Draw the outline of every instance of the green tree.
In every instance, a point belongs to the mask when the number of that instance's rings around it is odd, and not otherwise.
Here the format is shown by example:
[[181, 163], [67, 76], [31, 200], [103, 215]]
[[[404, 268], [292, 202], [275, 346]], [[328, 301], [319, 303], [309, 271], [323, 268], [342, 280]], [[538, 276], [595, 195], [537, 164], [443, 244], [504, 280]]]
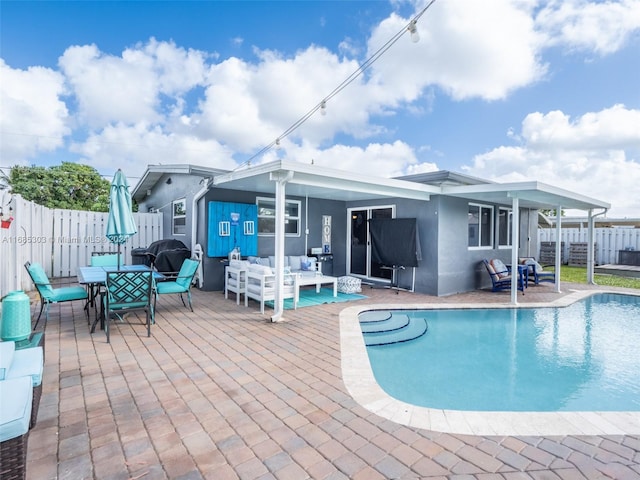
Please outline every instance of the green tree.
[[50, 167], [34, 166], [28, 167], [16, 166], [12, 168], [9, 179], [13, 192], [20, 195], [27, 200], [51, 208], [106, 212], [108, 209], [110, 182], [102, 177], [93, 167], [70, 162], [64, 162], [60, 165]]
[[[557, 213], [557, 209], [543, 209], [539, 211], [541, 212], [541, 213], [548, 217], [554, 218], [557, 216], [556, 211]], [[565, 215], [565, 214], [564, 210], [561, 210], [561, 217]]]

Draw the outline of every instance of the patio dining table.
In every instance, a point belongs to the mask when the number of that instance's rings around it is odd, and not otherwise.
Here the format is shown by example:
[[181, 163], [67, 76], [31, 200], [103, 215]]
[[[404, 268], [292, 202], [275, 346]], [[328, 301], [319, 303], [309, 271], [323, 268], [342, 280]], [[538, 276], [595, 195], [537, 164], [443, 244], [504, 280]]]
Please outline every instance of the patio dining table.
[[[138, 272], [141, 271], [153, 271], [153, 276], [155, 281], [161, 281], [167, 279], [164, 275], [154, 270], [150, 267], [146, 265], [121, 265], [119, 269], [115, 266], [84, 266], [78, 268], [77, 273], [78, 283], [86, 286], [92, 290], [106, 285], [107, 272], [124, 271]], [[97, 322], [100, 321], [100, 326], [103, 331], [104, 327], [104, 309], [101, 301], [100, 310], [91, 326], [91, 333], [94, 333]], [[95, 294], [90, 296], [90, 301], [95, 300]]]

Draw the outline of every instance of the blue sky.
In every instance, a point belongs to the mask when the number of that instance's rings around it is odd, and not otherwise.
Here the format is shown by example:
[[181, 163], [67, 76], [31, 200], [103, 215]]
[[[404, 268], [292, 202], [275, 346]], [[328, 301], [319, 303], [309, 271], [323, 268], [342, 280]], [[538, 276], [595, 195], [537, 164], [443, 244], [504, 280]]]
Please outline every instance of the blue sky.
[[[612, 203], [611, 216], [640, 218], [640, 1], [437, 0], [416, 22], [421, 41], [413, 43], [405, 26], [428, 4], [420, 1], [257, 1], [214, 2], [196, 1], [45, 1], [0, 1], [0, 8], [0, 169], [18, 165], [51, 165], [72, 160], [90, 165], [109, 178], [121, 167], [133, 184], [148, 164], [190, 163], [233, 170], [250, 159], [253, 164], [280, 158], [385, 177], [444, 169], [498, 181], [538, 180]], [[326, 97], [387, 41], [400, 31], [406, 32], [360, 77], [327, 102], [326, 116], [317, 112], [286, 138], [281, 134]], [[281, 146], [256, 157], [256, 153], [279, 137]]]

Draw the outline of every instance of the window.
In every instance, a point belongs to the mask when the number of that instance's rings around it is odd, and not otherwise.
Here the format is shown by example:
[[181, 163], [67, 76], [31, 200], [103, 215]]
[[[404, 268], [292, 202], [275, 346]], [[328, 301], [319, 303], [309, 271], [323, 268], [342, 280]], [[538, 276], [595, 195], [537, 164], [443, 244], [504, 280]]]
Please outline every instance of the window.
[[[269, 198], [257, 197], [258, 223], [258, 234], [266, 236], [275, 234], [275, 199]], [[288, 236], [300, 236], [300, 221], [301, 201], [285, 200], [285, 234]]]
[[172, 202], [172, 223], [173, 235], [186, 235], [186, 199], [180, 199]]
[[469, 248], [491, 248], [493, 244], [493, 207], [484, 205], [474, 204], [469, 204], [468, 215], [468, 244]]
[[499, 247], [512, 247], [512, 209], [501, 207], [500, 206], [498, 214], [498, 243]]

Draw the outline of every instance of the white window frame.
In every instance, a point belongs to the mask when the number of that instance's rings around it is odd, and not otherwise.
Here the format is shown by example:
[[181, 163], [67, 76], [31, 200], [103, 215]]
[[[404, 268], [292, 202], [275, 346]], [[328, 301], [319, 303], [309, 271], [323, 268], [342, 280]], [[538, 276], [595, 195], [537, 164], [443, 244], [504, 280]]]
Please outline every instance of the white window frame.
[[[297, 227], [296, 232], [285, 233], [285, 236], [290, 237], [300, 237], [301, 233], [301, 226], [302, 220], [301, 216], [302, 208], [302, 202], [298, 200], [293, 200], [285, 199], [285, 212], [288, 210], [286, 205], [295, 205], [297, 208], [298, 216], [288, 216], [285, 221], [294, 220], [297, 222]], [[274, 205], [274, 211], [275, 209], [275, 197], [256, 197], [256, 202], [258, 214], [258, 223], [257, 221], [258, 236], [270, 237], [275, 236], [275, 232], [265, 232], [261, 231], [261, 220], [266, 218], [270, 219], [273, 217], [259, 214], [261, 210], [260, 203], [262, 202], [268, 202]]]
[[[182, 236], [186, 235], [186, 223], [187, 209], [186, 198], [181, 198], [172, 202], [171, 212], [172, 216], [172, 235], [178, 235]], [[176, 233], [176, 219], [184, 219], [184, 233]], [[183, 204], [183, 214], [176, 214], [176, 205]]]
[[[494, 211], [494, 207], [490, 205], [475, 203], [468, 203], [468, 216], [470, 213], [470, 207], [478, 207], [478, 232], [477, 230], [478, 245], [470, 245], [469, 243], [471, 239], [468, 230], [468, 250], [480, 250], [493, 249], [494, 241], [494, 230], [495, 224]], [[485, 209], [489, 211], [487, 216], [490, 220], [489, 231], [489, 245], [480, 245], [483, 234], [483, 229], [481, 220]], [[467, 219], [467, 226], [469, 223]]]
[[[499, 207], [498, 210], [497, 224], [498, 240], [498, 248], [505, 249], [511, 249], [513, 244], [512, 239], [512, 220], [513, 222], [512, 208], [504, 207]], [[501, 212], [506, 212], [507, 223], [506, 230], [507, 239], [507, 243], [502, 243], [501, 232]]]

